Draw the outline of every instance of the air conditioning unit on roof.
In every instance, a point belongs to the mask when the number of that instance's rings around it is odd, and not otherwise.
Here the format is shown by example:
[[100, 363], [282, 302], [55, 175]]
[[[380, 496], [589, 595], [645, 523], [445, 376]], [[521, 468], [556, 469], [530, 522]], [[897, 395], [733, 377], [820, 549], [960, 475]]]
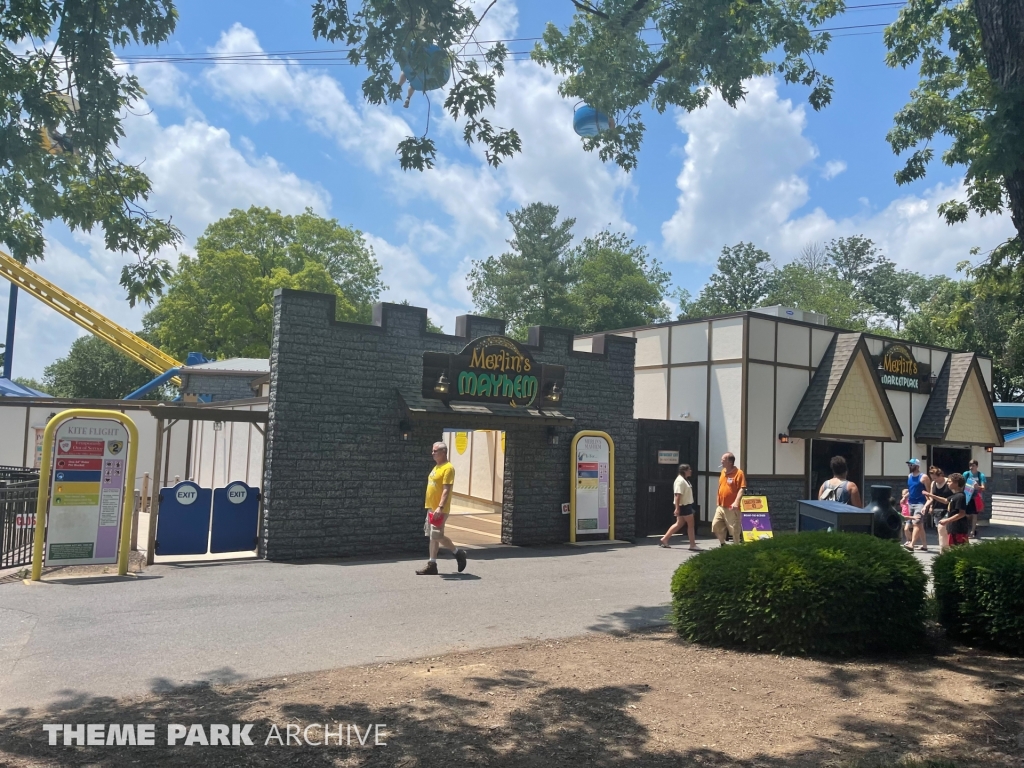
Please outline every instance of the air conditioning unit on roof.
[[799, 321], [821, 325], [827, 325], [828, 319], [826, 315], [819, 313], [798, 309], [774, 305], [775, 306], [761, 307], [750, 310], [756, 313], [797, 320]]

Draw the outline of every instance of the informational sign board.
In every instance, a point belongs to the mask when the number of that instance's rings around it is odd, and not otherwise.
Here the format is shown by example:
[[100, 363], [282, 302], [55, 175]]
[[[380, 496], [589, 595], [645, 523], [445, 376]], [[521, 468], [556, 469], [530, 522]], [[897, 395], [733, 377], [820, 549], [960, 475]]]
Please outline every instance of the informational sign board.
[[572, 448], [572, 474], [571, 525], [572, 542], [577, 535], [608, 534], [613, 538], [614, 502], [614, 446], [610, 437], [605, 432], [579, 432], [574, 438]]
[[675, 465], [679, 464], [679, 451], [663, 450], [659, 450], [657, 454], [657, 463], [660, 465]]
[[92, 418], [71, 418], [60, 424], [55, 433], [49, 496], [51, 509], [48, 513], [44, 565], [59, 565], [111, 564], [118, 561], [122, 513], [124, 506], [130, 433], [121, 422], [112, 419]]
[[763, 496], [744, 496], [740, 501], [741, 527], [744, 543], [773, 537], [767, 497]]

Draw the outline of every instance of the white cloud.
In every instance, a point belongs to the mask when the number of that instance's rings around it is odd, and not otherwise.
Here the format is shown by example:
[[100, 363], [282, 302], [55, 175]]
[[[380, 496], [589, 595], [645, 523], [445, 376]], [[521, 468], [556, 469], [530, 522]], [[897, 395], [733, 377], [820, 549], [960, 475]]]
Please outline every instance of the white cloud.
[[[939, 203], [964, 193], [959, 185], [938, 184], [919, 195], [905, 194], [877, 210], [862, 198], [863, 210], [855, 215], [836, 220], [819, 207], [799, 214], [811, 197], [806, 175], [814, 171], [817, 149], [805, 135], [806, 121], [803, 108], [779, 97], [773, 80], [764, 78], [750, 81], [748, 97], [735, 110], [719, 100], [711, 103], [706, 109], [677, 115], [677, 124], [687, 135], [684, 164], [676, 182], [680, 191], [677, 211], [661, 227], [668, 256], [682, 261], [713, 262], [722, 246], [748, 240], [769, 251], [779, 262], [795, 258], [806, 243], [859, 233], [871, 238], [901, 267], [929, 273], [955, 274], [955, 264], [970, 257], [971, 247], [991, 248], [1013, 233], [1008, 216], [974, 217], [966, 223], [949, 228], [935, 211]], [[843, 161], [828, 161], [823, 176], [830, 179], [847, 168]]]
[[832, 160], [827, 162], [826, 162], [821, 174], [824, 179], [830, 180], [842, 173], [847, 169], [847, 162], [840, 160]]

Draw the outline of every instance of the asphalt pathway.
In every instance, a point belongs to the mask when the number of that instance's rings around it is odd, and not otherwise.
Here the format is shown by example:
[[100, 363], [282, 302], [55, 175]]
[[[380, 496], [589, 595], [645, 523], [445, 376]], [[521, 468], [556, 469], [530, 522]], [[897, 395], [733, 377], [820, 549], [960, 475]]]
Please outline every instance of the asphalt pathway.
[[663, 623], [668, 607], [670, 578], [675, 568], [689, 553], [684, 545], [664, 551], [653, 539], [634, 546], [565, 547], [534, 549], [505, 548], [473, 551], [467, 572], [457, 575], [454, 560], [441, 560], [442, 577], [418, 577], [413, 572], [424, 560], [333, 561], [307, 564], [288, 564], [259, 561], [153, 566], [137, 579], [92, 578], [28, 585], [17, 582], [0, 585], [0, 711], [16, 712], [63, 704], [80, 704], [93, 697], [137, 695], [200, 682], [226, 682], [438, 654], [464, 648], [493, 647], [536, 638], [560, 638], [591, 631], [620, 631]]

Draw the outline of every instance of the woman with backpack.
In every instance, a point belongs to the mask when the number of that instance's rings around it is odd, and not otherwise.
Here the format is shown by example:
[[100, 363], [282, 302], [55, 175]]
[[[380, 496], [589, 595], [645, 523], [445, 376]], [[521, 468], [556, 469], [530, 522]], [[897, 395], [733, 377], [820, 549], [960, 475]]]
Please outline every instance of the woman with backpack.
[[819, 500], [829, 500], [843, 503], [862, 508], [862, 500], [858, 486], [847, 479], [848, 469], [847, 462], [843, 456], [834, 456], [829, 463], [834, 478], [823, 483], [819, 491]]

